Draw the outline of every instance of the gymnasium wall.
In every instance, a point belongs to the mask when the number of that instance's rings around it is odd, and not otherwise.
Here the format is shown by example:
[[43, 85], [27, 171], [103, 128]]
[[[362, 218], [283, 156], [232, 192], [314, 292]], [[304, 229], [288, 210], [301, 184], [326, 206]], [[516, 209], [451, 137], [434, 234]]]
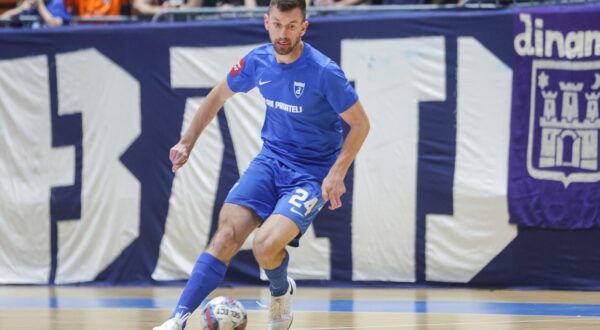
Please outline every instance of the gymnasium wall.
[[[600, 289], [600, 194], [598, 92], [600, 78], [600, 5], [585, 5], [486, 11], [448, 11], [389, 13], [366, 16], [314, 17], [304, 40], [339, 63], [355, 87], [371, 121], [371, 132], [347, 177], [342, 210], [323, 210], [296, 249], [291, 249], [290, 274], [308, 284], [332, 286], [413, 286], [418, 285]], [[82, 27], [56, 29], [0, 30], [0, 283], [63, 284], [167, 284], [186, 278], [216, 227], [218, 211], [227, 193], [261, 147], [260, 129], [264, 116], [264, 102], [256, 90], [231, 98], [197, 143], [188, 165], [173, 176], [167, 153], [185, 129], [202, 99], [250, 49], [269, 40], [260, 20], [177, 24]], [[251, 255], [251, 237], [231, 264], [224, 285], [260, 284], [265, 277]]]

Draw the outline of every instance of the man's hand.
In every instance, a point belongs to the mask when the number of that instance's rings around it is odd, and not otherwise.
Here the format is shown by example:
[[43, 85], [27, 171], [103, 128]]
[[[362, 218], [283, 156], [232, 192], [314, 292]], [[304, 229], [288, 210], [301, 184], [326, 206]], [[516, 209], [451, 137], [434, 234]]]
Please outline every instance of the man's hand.
[[174, 173], [186, 163], [188, 159], [189, 155], [189, 150], [188, 146], [180, 142], [171, 148], [170, 153], [170, 159], [172, 163], [172, 172]]
[[341, 207], [342, 203], [340, 197], [346, 192], [346, 188], [344, 182], [344, 177], [345, 176], [330, 172], [326, 177], [323, 182], [322, 187], [322, 194], [325, 201], [329, 201], [330, 203], [329, 209], [334, 210]]
[[36, 0], [26, 0], [22, 2], [21, 6], [23, 10], [24, 11], [28, 11], [34, 8], [38, 5], [38, 1]]

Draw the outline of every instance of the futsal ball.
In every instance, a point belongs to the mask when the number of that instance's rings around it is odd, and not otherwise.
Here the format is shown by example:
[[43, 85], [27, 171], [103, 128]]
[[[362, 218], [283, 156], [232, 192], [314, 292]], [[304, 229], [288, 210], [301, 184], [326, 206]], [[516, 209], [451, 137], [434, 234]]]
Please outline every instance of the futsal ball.
[[218, 296], [209, 301], [204, 307], [202, 311], [203, 329], [206, 330], [242, 330], [246, 328], [247, 324], [247, 314], [242, 304], [237, 300], [231, 297]]

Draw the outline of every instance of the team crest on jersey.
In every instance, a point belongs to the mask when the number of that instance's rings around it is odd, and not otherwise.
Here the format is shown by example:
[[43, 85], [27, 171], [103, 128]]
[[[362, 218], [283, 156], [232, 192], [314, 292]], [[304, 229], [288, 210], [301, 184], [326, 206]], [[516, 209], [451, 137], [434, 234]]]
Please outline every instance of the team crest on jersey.
[[235, 64], [232, 68], [230, 72], [230, 74], [232, 77], [235, 76], [243, 69], [244, 65], [244, 58], [243, 58], [238, 62], [240, 63]]
[[574, 182], [593, 182], [600, 181], [599, 154], [599, 139], [600, 125], [599, 110], [600, 88], [600, 61], [577, 62], [553, 60], [534, 60], [532, 65], [530, 123], [527, 154], [527, 168], [530, 175], [536, 179], [561, 181], [565, 187]]
[[304, 82], [300, 82], [294, 81], [294, 86], [293, 84], [294, 90], [294, 95], [298, 98], [300, 98], [301, 97], [303, 93], [305, 88], [305, 84]]

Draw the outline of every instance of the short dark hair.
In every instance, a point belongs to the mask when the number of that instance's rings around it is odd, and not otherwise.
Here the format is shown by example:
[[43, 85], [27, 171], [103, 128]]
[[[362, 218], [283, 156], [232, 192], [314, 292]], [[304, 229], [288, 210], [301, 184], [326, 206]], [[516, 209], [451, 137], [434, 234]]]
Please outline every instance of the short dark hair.
[[271, 0], [270, 3], [268, 12], [270, 13], [272, 8], [275, 7], [279, 10], [283, 12], [285, 12], [298, 8], [302, 11], [302, 16], [303, 22], [306, 18], [306, 1], [304, 0]]

